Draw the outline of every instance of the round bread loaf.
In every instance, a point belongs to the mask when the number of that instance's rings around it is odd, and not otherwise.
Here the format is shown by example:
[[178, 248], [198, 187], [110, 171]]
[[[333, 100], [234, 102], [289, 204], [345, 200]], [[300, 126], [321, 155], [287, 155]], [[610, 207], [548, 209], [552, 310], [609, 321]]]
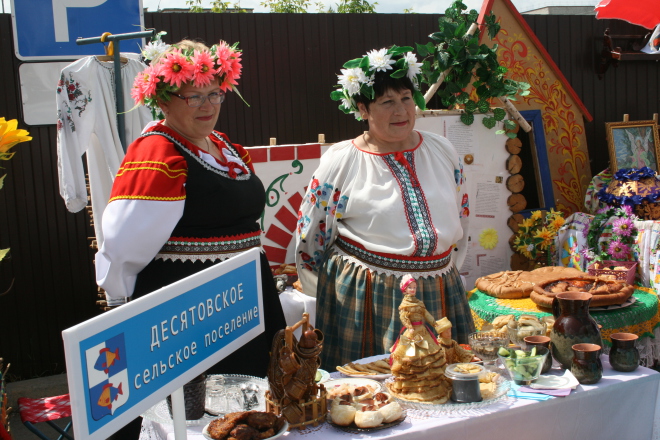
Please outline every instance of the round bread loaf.
[[551, 308], [554, 297], [559, 293], [573, 291], [590, 293], [593, 297], [590, 303], [590, 307], [598, 307], [622, 304], [631, 296], [634, 291], [634, 287], [624, 282], [616, 280], [607, 280], [599, 277], [587, 276], [576, 278], [563, 278], [540, 283], [534, 286], [533, 291], [530, 295], [530, 299], [540, 307]]
[[532, 271], [504, 271], [478, 278], [475, 283], [477, 289], [493, 297], [507, 299], [517, 299], [529, 297], [535, 285], [559, 279], [565, 277], [578, 277], [587, 275], [577, 269], [558, 266], [550, 266], [536, 269]]

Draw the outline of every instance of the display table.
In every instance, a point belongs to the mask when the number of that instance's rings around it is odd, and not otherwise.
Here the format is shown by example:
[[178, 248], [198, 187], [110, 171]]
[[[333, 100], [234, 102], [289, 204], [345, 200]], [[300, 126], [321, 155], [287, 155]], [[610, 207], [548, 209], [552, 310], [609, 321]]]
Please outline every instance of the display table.
[[[368, 433], [352, 434], [339, 430], [326, 423], [303, 431], [292, 431], [280, 438], [287, 439], [334, 439], [371, 438], [376, 439], [393, 438], [423, 440], [436, 440], [440, 438], [506, 440], [529, 437], [535, 440], [580, 439], [611, 439], [622, 440], [659, 439], [658, 428], [654, 422], [660, 415], [658, 397], [660, 382], [660, 374], [653, 370], [642, 367], [631, 373], [622, 373], [613, 371], [603, 356], [604, 373], [603, 379], [595, 385], [581, 385], [567, 397], [558, 397], [543, 401], [507, 398], [482, 408], [443, 415], [432, 418], [410, 410], [407, 419], [398, 426]], [[144, 420], [140, 440], [174, 440], [173, 426]], [[188, 440], [203, 440], [201, 425], [187, 429]], [[551, 370], [551, 373], [561, 374], [561, 370]]]
[[[612, 310], [590, 311], [591, 316], [602, 326], [601, 332], [604, 344], [604, 350], [607, 354], [611, 345], [610, 335], [619, 332], [633, 333], [639, 336], [638, 344], [642, 365], [652, 366], [660, 361], [660, 333], [660, 328], [660, 310], [658, 306], [658, 297], [654, 290], [638, 286], [632, 296], [637, 300], [633, 304], [626, 307]], [[492, 322], [498, 316], [512, 314], [517, 317], [522, 314], [530, 314], [538, 317], [551, 316], [551, 311], [538, 307], [530, 298], [518, 299], [501, 299], [492, 297], [476, 289], [469, 292], [468, 299], [475, 325], [479, 329], [488, 322]]]

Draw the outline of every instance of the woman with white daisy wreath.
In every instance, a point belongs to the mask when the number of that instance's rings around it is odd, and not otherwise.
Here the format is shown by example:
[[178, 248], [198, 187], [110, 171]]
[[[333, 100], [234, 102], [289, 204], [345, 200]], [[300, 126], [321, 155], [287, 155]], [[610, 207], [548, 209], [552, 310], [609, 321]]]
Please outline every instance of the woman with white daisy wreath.
[[465, 256], [465, 240], [463, 233], [469, 212], [466, 194], [462, 194], [463, 178], [458, 154], [444, 137], [414, 130], [416, 105], [425, 108], [423, 95], [420, 91], [421, 65], [408, 47], [395, 47], [370, 51], [363, 57], [347, 62], [338, 77], [338, 85], [331, 98], [341, 102], [339, 109], [367, 122], [368, 131], [354, 139], [335, 144], [323, 155], [310, 183], [298, 215], [297, 254], [298, 271], [305, 293], [317, 296], [317, 326], [325, 334], [322, 364], [329, 368], [357, 359], [389, 352], [401, 328], [398, 311], [403, 295], [398, 285], [405, 274], [412, 273], [418, 285], [418, 295], [433, 316], [446, 317], [453, 323], [452, 339], [467, 344], [467, 336], [474, 328], [465, 291], [456, 267]]

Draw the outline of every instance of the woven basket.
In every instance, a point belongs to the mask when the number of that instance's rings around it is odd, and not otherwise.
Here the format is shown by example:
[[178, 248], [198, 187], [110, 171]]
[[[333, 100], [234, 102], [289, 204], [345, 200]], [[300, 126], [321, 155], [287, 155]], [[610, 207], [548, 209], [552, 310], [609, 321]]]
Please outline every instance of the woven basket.
[[[609, 260], [591, 264], [588, 268], [589, 275], [594, 276], [601, 276], [605, 275], [614, 276], [615, 279], [623, 281], [631, 285], [635, 284], [636, 271], [637, 267], [637, 262], [627, 261], [612, 261]], [[610, 267], [626, 267], [628, 270], [618, 270], [610, 269]], [[596, 264], [600, 265], [598, 269], [594, 268]]]
[[[184, 385], [185, 410], [186, 420], [196, 420], [202, 418], [205, 412], [206, 386], [206, 376], [203, 374]], [[167, 396], [167, 406], [171, 417], [172, 415], [172, 410], [171, 397]]]
[[[315, 384], [315, 396], [306, 401], [298, 401], [297, 404], [301, 411], [301, 417], [297, 420], [287, 420], [289, 423], [289, 431], [296, 428], [300, 430], [304, 430], [308, 427], [315, 426], [325, 422], [327, 413], [327, 392], [323, 384]], [[274, 414], [278, 416], [283, 416], [282, 411], [282, 407], [278, 401], [272, 397], [270, 391], [266, 391], [265, 395], [266, 405], [266, 411]]]

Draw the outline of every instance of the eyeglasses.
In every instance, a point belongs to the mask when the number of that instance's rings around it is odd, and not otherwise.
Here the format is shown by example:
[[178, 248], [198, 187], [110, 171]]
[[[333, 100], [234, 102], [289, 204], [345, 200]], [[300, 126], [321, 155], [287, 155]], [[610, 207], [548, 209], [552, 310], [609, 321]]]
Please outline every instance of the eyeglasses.
[[222, 92], [215, 92], [211, 93], [206, 96], [194, 95], [195, 96], [186, 97], [172, 92], [168, 92], [168, 93], [181, 99], [185, 101], [189, 107], [194, 108], [202, 106], [207, 99], [208, 99], [210, 103], [215, 105], [223, 103], [226, 95]]

